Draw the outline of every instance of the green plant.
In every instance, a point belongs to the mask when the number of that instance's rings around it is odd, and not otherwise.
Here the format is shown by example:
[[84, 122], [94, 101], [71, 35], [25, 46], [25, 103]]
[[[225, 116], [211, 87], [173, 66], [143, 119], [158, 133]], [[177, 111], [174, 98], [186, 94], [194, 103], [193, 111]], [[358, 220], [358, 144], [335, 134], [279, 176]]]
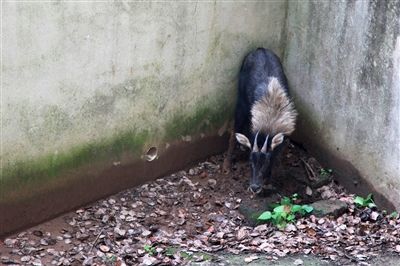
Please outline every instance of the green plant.
[[148, 244], [144, 245], [144, 251], [150, 255], [151, 256], [155, 255], [156, 253], [156, 248], [150, 245], [146, 245]]
[[293, 202], [298, 199], [298, 195], [295, 194], [291, 197], [283, 197], [280, 202], [280, 203], [275, 205], [272, 211], [266, 211], [261, 214], [257, 219], [259, 221], [270, 221], [280, 229], [285, 227], [287, 223], [291, 223], [295, 221], [297, 217], [301, 216], [305, 216], [313, 211], [313, 207], [309, 205], [302, 205], [294, 204]]
[[320, 171], [320, 175], [323, 176], [328, 176], [332, 174], [333, 170], [331, 169], [327, 169], [321, 168]]
[[107, 263], [105, 264], [109, 264], [113, 265], [117, 260], [117, 257], [114, 255], [107, 255], [102, 259]]
[[356, 196], [354, 199], [354, 203], [358, 206], [362, 207], [366, 207], [371, 208], [376, 207], [376, 205], [373, 199], [373, 198], [372, 194], [370, 194], [365, 198], [364, 198], [360, 196]]
[[392, 212], [389, 216], [390, 218], [397, 219], [399, 217], [399, 213], [396, 211]]
[[185, 251], [181, 251], [180, 254], [181, 257], [188, 260], [192, 260], [193, 258], [193, 254], [190, 253]]
[[165, 252], [166, 256], [170, 256], [168, 257], [174, 256], [177, 251], [178, 250], [174, 247], [168, 247]]

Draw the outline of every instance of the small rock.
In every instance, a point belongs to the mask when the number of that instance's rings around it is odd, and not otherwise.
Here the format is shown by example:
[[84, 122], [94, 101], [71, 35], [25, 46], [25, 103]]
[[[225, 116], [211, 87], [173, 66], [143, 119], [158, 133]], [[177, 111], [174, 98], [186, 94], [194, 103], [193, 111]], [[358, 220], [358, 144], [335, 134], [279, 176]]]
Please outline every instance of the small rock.
[[218, 214], [214, 213], [210, 213], [208, 216], [208, 219], [211, 221], [219, 222], [223, 222], [225, 220], [225, 216], [223, 215]]
[[68, 239], [72, 238], [72, 235], [68, 233], [67, 233], [63, 235], [63, 238]]
[[151, 257], [147, 254], [143, 257], [142, 264], [145, 265], [153, 265], [157, 263], [158, 262], [156, 258], [152, 257]]
[[14, 239], [5, 239], [4, 244], [8, 247], [10, 248], [13, 247], [16, 242], [16, 240]]
[[324, 199], [328, 199], [333, 198], [335, 194], [333, 193], [331, 192], [333, 191], [327, 190], [326, 190], [321, 193], [321, 197]]
[[311, 205], [313, 208], [313, 214], [318, 217], [321, 217], [331, 215], [335, 217], [336, 218], [345, 212], [346, 212], [347, 208], [347, 204], [346, 203], [339, 200], [322, 200], [312, 203]]
[[300, 259], [296, 259], [293, 264], [296, 265], [302, 265], [303, 263], [304, 262]]
[[76, 238], [81, 241], [84, 241], [88, 239], [89, 237], [89, 235], [84, 233], [77, 232], [76, 234]]
[[119, 228], [117, 226], [114, 230], [114, 232], [120, 236], [125, 236], [126, 232], [127, 231]]
[[26, 262], [30, 261], [31, 257], [30, 259], [30, 256], [23, 256], [22, 258], [21, 256], [21, 260], [20, 258], [21, 262]]
[[110, 251], [110, 248], [108, 246], [104, 245], [100, 245], [99, 249], [104, 253], [106, 253]]
[[45, 239], [41, 239], [40, 242], [41, 245], [44, 246], [48, 246], [49, 245], [47, 240]]
[[108, 202], [109, 204], [114, 205], [116, 202], [117, 201], [113, 199], [109, 199]]
[[259, 259], [259, 257], [254, 255], [253, 256], [247, 257], [243, 260], [247, 263], [249, 263], [255, 260]]
[[248, 230], [244, 227], [243, 227], [239, 229], [236, 235], [237, 240], [241, 241], [242, 240], [248, 236], [249, 234]]
[[146, 237], [150, 235], [151, 235], [151, 231], [145, 229], [144, 231], [143, 229], [142, 236]]
[[37, 266], [42, 266], [43, 265], [40, 259], [37, 259], [33, 261], [32, 264], [32, 265]]
[[374, 211], [373, 211], [370, 216], [371, 219], [375, 221], [377, 220], [380, 215], [378, 212]]
[[268, 227], [268, 226], [267, 224], [263, 224], [261, 225], [260, 225], [254, 228], [254, 231], [261, 232], [259, 233], [266, 231], [267, 231]]
[[311, 196], [313, 193], [312, 189], [308, 186], [306, 188], [305, 194], [306, 192], [306, 195]]
[[218, 232], [216, 235], [216, 237], [222, 239], [223, 238], [225, 233], [223, 232]]
[[289, 232], [293, 232], [297, 231], [297, 229], [295, 225], [293, 224], [287, 224], [286, 229], [285, 227], [285, 231]]
[[396, 252], [400, 253], [400, 245], [396, 245], [395, 250]]
[[225, 208], [226, 206], [228, 209], [232, 209], [233, 208], [233, 204], [229, 202], [225, 202], [224, 206], [225, 204]]
[[209, 179], [208, 181], [208, 185], [213, 189], [214, 189], [217, 183], [218, 182], [214, 179]]
[[347, 227], [347, 225], [343, 224], [338, 227], [340, 230], [345, 230]]

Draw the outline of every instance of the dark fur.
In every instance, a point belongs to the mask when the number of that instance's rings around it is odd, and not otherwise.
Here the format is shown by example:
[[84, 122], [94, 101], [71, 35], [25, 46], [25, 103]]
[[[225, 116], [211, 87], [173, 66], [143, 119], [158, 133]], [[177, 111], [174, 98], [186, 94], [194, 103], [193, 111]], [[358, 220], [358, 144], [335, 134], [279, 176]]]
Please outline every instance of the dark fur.
[[[235, 117], [234, 132], [243, 134], [248, 138], [253, 146], [256, 132], [252, 132], [251, 117], [251, 109], [254, 104], [267, 94], [269, 79], [272, 77], [276, 77], [286, 94], [288, 94], [288, 83], [279, 59], [272, 51], [263, 48], [260, 48], [248, 54], [245, 58], [241, 67], [239, 77], [238, 95], [235, 112]], [[263, 153], [261, 152], [251, 152], [250, 159], [253, 171], [250, 185], [255, 186], [262, 187], [265, 181], [269, 179], [271, 174], [271, 170], [276, 156], [282, 148], [282, 144], [270, 152]], [[266, 136], [270, 132], [260, 132], [257, 139], [257, 143], [260, 150], [265, 141]], [[227, 157], [229, 161], [233, 149], [231, 146], [233, 140], [231, 136], [230, 146]], [[268, 142], [268, 148], [271, 144], [272, 136], [270, 134]], [[260, 176], [261, 172], [263, 176], [262, 180], [254, 175]]]
[[[236, 133], [241, 133], [247, 136], [250, 140], [254, 140], [254, 135], [251, 131], [251, 109], [254, 103], [262, 98], [266, 93], [268, 86], [268, 81], [269, 77], [276, 77], [279, 81], [287, 94], [288, 92], [288, 83], [279, 59], [272, 51], [262, 48], [258, 48], [257, 50], [250, 53], [246, 56], [241, 67], [239, 77], [238, 95], [235, 112], [235, 124], [234, 129]], [[259, 145], [263, 144], [266, 136], [261, 136], [263, 137], [258, 139]]]

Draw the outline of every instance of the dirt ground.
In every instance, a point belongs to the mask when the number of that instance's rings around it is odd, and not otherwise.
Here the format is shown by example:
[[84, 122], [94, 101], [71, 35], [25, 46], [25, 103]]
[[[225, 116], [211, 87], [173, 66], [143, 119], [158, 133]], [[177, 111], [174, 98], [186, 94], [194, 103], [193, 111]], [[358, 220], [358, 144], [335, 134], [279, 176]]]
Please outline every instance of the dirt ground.
[[[196, 166], [122, 192], [9, 237], [0, 242], [0, 262], [5, 265], [176, 265], [192, 263], [231, 264], [225, 257], [241, 254], [242, 264], [254, 261], [277, 262], [288, 256], [297, 255], [315, 256], [331, 265], [350, 264], [370, 265], [371, 259], [383, 254], [395, 256], [400, 253], [400, 223], [398, 217], [390, 217], [377, 210], [356, 208], [353, 202], [353, 195], [347, 194], [345, 190], [333, 182], [334, 173], [323, 167], [300, 147], [289, 142], [273, 175], [273, 179], [269, 189], [261, 196], [255, 196], [247, 190], [250, 172], [245, 152], [237, 152], [231, 173], [227, 175], [221, 172], [224, 155], [214, 156]], [[309, 203], [324, 199], [340, 199], [348, 205], [348, 211], [339, 217], [328, 217], [320, 218], [313, 215], [299, 219], [293, 224], [281, 230], [270, 224], [257, 224], [248, 219], [254, 212], [267, 209], [270, 203], [276, 202], [283, 196], [289, 196], [297, 192], [302, 203]], [[297, 260], [296, 265], [304, 264], [302, 260]]]

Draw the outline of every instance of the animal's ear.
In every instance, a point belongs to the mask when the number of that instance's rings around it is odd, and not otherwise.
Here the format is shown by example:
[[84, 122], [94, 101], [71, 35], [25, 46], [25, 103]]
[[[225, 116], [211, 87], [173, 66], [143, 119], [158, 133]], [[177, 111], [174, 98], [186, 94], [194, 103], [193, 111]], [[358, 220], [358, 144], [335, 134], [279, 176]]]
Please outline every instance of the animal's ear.
[[282, 143], [284, 139], [284, 135], [281, 133], [279, 133], [275, 135], [272, 140], [271, 145], [271, 150], [274, 150], [275, 147]]
[[235, 134], [235, 135], [238, 142], [243, 145], [251, 149], [251, 144], [249, 140], [245, 135], [238, 133]]

